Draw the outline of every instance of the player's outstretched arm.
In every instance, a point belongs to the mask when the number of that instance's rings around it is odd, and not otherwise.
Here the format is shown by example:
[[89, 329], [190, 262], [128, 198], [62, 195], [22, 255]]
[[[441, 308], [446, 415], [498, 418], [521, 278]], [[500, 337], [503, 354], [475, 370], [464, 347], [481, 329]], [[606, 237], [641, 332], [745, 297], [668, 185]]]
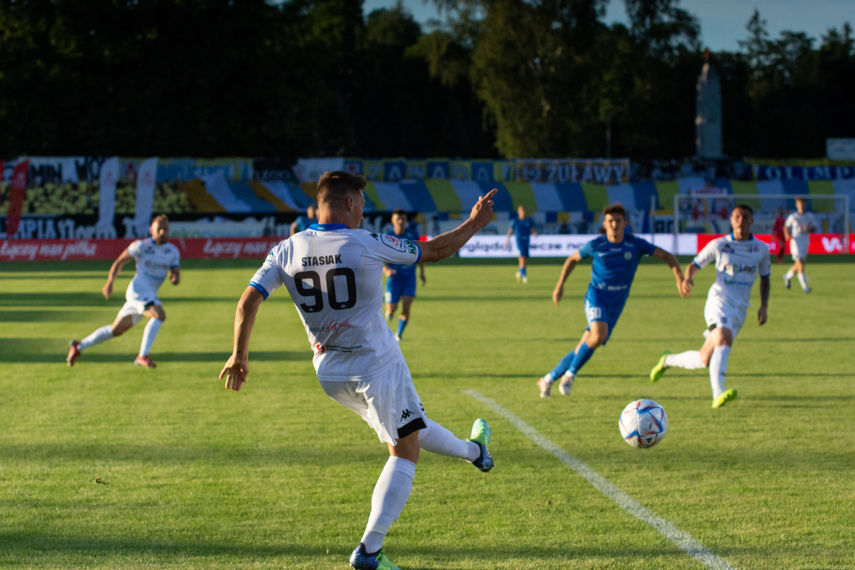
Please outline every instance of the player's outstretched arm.
[[113, 284], [118, 274], [124, 266], [133, 259], [127, 247], [113, 263], [108, 274], [107, 282], [102, 289], [102, 295], [108, 300], [113, 290]]
[[484, 196], [479, 198], [478, 202], [473, 207], [469, 218], [456, 228], [425, 242], [418, 242], [422, 252], [421, 260], [425, 262], [433, 262], [442, 260], [452, 255], [465, 245], [468, 240], [492, 220], [493, 213], [492, 209], [493, 203], [492, 198], [497, 194], [497, 189], [493, 189]]
[[764, 325], [767, 321], [767, 312], [770, 289], [770, 276], [760, 277], [760, 291], [761, 303], [758, 312], [758, 321], [760, 325]]
[[674, 274], [678, 291], [681, 297], [687, 297], [688, 295], [684, 288], [684, 279], [680, 265], [675, 256], [669, 252], [657, 247], [654, 251], [652, 255], [656, 258], [666, 262], [672, 270]]
[[553, 293], [552, 298], [555, 305], [558, 306], [563, 296], [564, 285], [566, 281], [578, 262], [581, 261], [581, 257], [578, 251], [567, 258], [562, 268], [562, 271]]
[[261, 293], [249, 285], [238, 302], [236, 311], [234, 329], [234, 345], [232, 354], [225, 364], [219, 376], [220, 381], [225, 379], [225, 388], [235, 391], [239, 391], [243, 383], [247, 381], [247, 376], [249, 371], [248, 356], [248, 347], [258, 308], [264, 299]]

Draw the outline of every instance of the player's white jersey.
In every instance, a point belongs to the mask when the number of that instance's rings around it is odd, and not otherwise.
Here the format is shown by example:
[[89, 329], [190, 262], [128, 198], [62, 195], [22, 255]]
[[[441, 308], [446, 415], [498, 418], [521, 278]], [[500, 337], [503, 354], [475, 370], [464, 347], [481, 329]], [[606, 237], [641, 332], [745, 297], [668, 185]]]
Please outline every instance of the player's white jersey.
[[136, 261], [136, 272], [129, 288], [141, 292], [154, 296], [172, 268], [179, 268], [180, 254], [178, 248], [174, 245], [168, 242], [164, 244], [156, 244], [152, 238], [146, 238], [133, 241], [128, 248], [129, 253]]
[[746, 311], [750, 304], [749, 300], [752, 287], [758, 275], [767, 278], [771, 272], [769, 248], [765, 243], [752, 236], [747, 240], [738, 241], [731, 235], [715, 239], [706, 245], [693, 261], [697, 267], [702, 268], [714, 261], [717, 273], [716, 280], [709, 290], [708, 300], [715, 299]]
[[413, 241], [389, 235], [372, 233], [361, 229], [349, 229], [341, 224], [314, 224], [308, 230], [296, 234], [278, 244], [271, 250], [261, 268], [257, 271], [250, 284], [267, 298], [269, 293], [285, 284], [301, 318], [314, 353], [313, 361], [319, 379], [329, 381], [357, 380], [370, 373], [379, 372], [403, 358], [400, 348], [382, 314], [382, 270], [384, 263], [411, 264], [418, 262], [422, 252]]
[[802, 214], [793, 211], [787, 218], [785, 222], [785, 226], [789, 231], [793, 238], [806, 237], [810, 234], [810, 231], [806, 230], [804, 226], [816, 228], [816, 224], [814, 214], [811, 212], [806, 212]]

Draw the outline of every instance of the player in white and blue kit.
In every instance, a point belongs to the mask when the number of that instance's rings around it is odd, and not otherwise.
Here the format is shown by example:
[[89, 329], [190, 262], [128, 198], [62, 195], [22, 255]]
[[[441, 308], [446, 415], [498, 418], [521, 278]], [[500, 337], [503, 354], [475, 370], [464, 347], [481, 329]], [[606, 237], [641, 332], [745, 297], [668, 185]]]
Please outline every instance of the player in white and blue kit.
[[526, 210], [524, 206], [520, 205], [517, 210], [517, 217], [512, 219], [506, 238], [505, 248], [509, 249], [511, 235], [516, 234], [516, 243], [519, 254], [519, 263], [516, 278], [518, 282], [527, 283], [527, 266], [530, 255], [530, 241], [532, 236], [537, 236], [537, 233], [534, 220], [526, 215]]
[[653, 383], [659, 380], [668, 367], [677, 367], [687, 369], [698, 369], [708, 367], [713, 397], [712, 407], [717, 408], [737, 397], [737, 390], [725, 388], [725, 377], [729, 354], [734, 340], [744, 323], [754, 282], [760, 276], [760, 293], [761, 303], [757, 313], [759, 325], [766, 324], [770, 284], [771, 263], [769, 249], [767, 245], [752, 235], [753, 211], [748, 205], [739, 205], [734, 208], [730, 219], [733, 231], [730, 235], [718, 238], [708, 243], [687, 268], [684, 283], [685, 294], [689, 294], [694, 284], [693, 277], [697, 271], [713, 262], [716, 269], [716, 280], [709, 290], [704, 313], [707, 329], [703, 332], [706, 339], [700, 350], [673, 354], [665, 351], [649, 375]]
[[101, 327], [81, 341], [72, 340], [66, 363], [72, 367], [83, 350], [121, 335], [132, 327], [144, 316], [150, 319], [145, 327], [139, 355], [135, 359], [134, 364], [154, 369], [156, 365], [150, 358], [150, 351], [156, 336], [167, 316], [157, 295], [158, 289], [168, 276], [171, 283], [176, 286], [180, 281], [179, 250], [175, 245], [168, 242], [169, 232], [169, 222], [166, 214], [155, 217], [150, 228], [151, 237], [133, 241], [113, 263], [102, 291], [103, 296], [108, 300], [113, 290], [114, 280], [123, 267], [132, 260], [136, 260], [136, 272], [126, 291], [126, 301], [112, 324]]
[[455, 229], [424, 243], [362, 230], [365, 178], [344, 172], [326, 172], [318, 182], [318, 223], [274, 246], [244, 292], [238, 304], [235, 319], [233, 352], [220, 374], [227, 388], [237, 391], [247, 379], [249, 342], [259, 306], [276, 289], [285, 285], [301, 319], [314, 354], [313, 362], [320, 384], [328, 396], [361, 416], [388, 447], [390, 456], [376, 484], [372, 498], [370, 517], [359, 546], [351, 554], [350, 565], [361, 570], [396, 570], [381, 549], [390, 525], [399, 517], [410, 495], [420, 449], [466, 460], [485, 473], [494, 466], [487, 448], [491, 430], [484, 419], [475, 420], [469, 440], [460, 439], [426, 415], [400, 348], [382, 315], [382, 272], [384, 263], [408, 264], [439, 261], [457, 252], [475, 233], [491, 221], [494, 190], [478, 200], [468, 219]]
[[291, 236], [299, 232], [304, 231], [317, 219], [317, 211], [315, 205], [313, 204], [308, 206], [306, 214], [298, 216], [290, 227]]
[[790, 250], [794, 264], [784, 276], [785, 287], [789, 290], [792, 277], [796, 275], [804, 292], [808, 294], [812, 290], [807, 284], [805, 272], [805, 265], [810, 243], [810, 233], [816, 231], [816, 221], [813, 213], [806, 211], [806, 199], [799, 197], [795, 201], [797, 211], [790, 214], [785, 221], [784, 228], [785, 240], [789, 242]]
[[[401, 311], [398, 321], [395, 337], [399, 342], [409, 321], [411, 306], [416, 296], [416, 268], [418, 268], [422, 285], [426, 285], [426, 280], [423, 263], [413, 264], [403, 264], [387, 263], [384, 267], [384, 274], [387, 278], [384, 297], [385, 305], [385, 313], [387, 321], [391, 320], [398, 307], [399, 302], [401, 302]], [[407, 215], [403, 209], [395, 209], [392, 215], [393, 235], [400, 239], [405, 239], [415, 242], [419, 242], [419, 235], [415, 228], [407, 227]]]
[[640, 259], [646, 255], [651, 255], [667, 263], [673, 272], [679, 293], [683, 296], [683, 279], [680, 266], [675, 256], [626, 231], [626, 213], [621, 204], [617, 203], [603, 209], [603, 224], [606, 234], [591, 241], [566, 259], [560, 277], [553, 293], [553, 301], [557, 307], [563, 295], [564, 284], [576, 265], [583, 259], [592, 258], [592, 276], [585, 298], [585, 310], [588, 326], [574, 351], [565, 355], [554, 369], [538, 380], [541, 397], [549, 397], [552, 384], [560, 378], [560, 392], [564, 395], [569, 395], [576, 376], [598, 347], [606, 344], [616, 325], [626, 302]]

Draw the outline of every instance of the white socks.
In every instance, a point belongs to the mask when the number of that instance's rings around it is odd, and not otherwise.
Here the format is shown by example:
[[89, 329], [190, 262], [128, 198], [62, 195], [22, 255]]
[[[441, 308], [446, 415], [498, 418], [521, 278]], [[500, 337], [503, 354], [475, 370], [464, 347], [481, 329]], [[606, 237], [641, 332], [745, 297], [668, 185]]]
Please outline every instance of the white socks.
[[801, 272], [803, 273], [798, 273], [798, 280], [803, 290], [805, 290], [808, 288], [805, 273]]
[[784, 278], [787, 280], [791, 280], [794, 275], [794, 273], [791, 268], [785, 275]]
[[714, 347], [710, 362], [709, 369], [711, 385], [714, 398], [718, 397], [724, 390], [725, 376], [727, 366], [727, 362], [731, 348], [730, 346], [724, 345]]
[[458, 438], [451, 432], [443, 426], [428, 418], [425, 418], [427, 428], [418, 431], [420, 449], [427, 451], [447, 456], [464, 459], [470, 462], [476, 461], [480, 456], [480, 448], [476, 443]]
[[666, 367], [676, 367], [686, 369], [695, 369], [706, 368], [701, 358], [699, 351], [688, 351], [677, 354], [671, 354], [666, 356], [664, 363]]
[[152, 345], [159, 330], [164, 321], [155, 318], [151, 318], [145, 327], [139, 355], [142, 356], [147, 356], [150, 352]]
[[403, 458], [391, 456], [388, 460], [375, 486], [372, 498], [372, 508], [364, 535], [361, 540], [365, 547], [366, 552], [372, 553], [380, 550], [384, 539], [391, 525], [400, 515], [411, 493], [416, 468], [416, 464]]
[[111, 331], [111, 325], [106, 325], [97, 329], [92, 333], [81, 341], [78, 347], [81, 351], [92, 346], [99, 344], [114, 337]]

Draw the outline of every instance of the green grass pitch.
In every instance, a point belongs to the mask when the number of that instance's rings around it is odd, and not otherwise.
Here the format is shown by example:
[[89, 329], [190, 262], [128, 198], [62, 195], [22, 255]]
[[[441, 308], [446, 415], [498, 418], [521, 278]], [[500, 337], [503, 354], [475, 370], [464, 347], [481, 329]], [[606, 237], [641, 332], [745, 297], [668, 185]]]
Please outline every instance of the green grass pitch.
[[[535, 381], [576, 344], [585, 326], [582, 299], [590, 277], [590, 263], [580, 265], [569, 279], [560, 308], [550, 302], [562, 260], [533, 260], [527, 286], [514, 281], [515, 261], [468, 263], [456, 259], [429, 266], [401, 345], [429, 416], [464, 437], [476, 417], [486, 417], [493, 428], [494, 471], [484, 475], [463, 461], [423, 453], [410, 501], [384, 543], [391, 561], [406, 569], [676, 569], [705, 567], [648, 524], [632, 516], [513, 425], [464, 390], [473, 390], [492, 400], [734, 568], [766, 569], [855, 568], [855, 265], [848, 257], [811, 257], [807, 265], [813, 294], [783, 288], [781, 276], [788, 265], [774, 263], [768, 325], [756, 325], [757, 285], [747, 322], [730, 355], [727, 386], [739, 390], [739, 399], [713, 411], [707, 371], [669, 370], [659, 383], [651, 384], [646, 375], [663, 350], [682, 351], [700, 347], [705, 294], [715, 274], [711, 267], [699, 273], [694, 296], [681, 300], [666, 265], [654, 260], [641, 264], [626, 309], [607, 346], [599, 349], [578, 378], [571, 397], [539, 398]], [[316, 383], [305, 333], [284, 289], [263, 304], [252, 339], [249, 382], [239, 394], [224, 390], [217, 376], [231, 349], [235, 303], [260, 261], [184, 261], [181, 284], [160, 289], [168, 317], [152, 350], [156, 371], [131, 365], [143, 332], [141, 323], [123, 336], [86, 351], [72, 369], [64, 363], [68, 342], [114, 320], [132, 269], [122, 272], [111, 301], [100, 296], [110, 262], [0, 264], [0, 392], [0, 568], [344, 568], [365, 527], [373, 486], [388, 453], [361, 419], [328, 399]], [[643, 397], [658, 401], [668, 413], [671, 428], [663, 442], [649, 450], [633, 449], [620, 439], [617, 416], [629, 401]]]

